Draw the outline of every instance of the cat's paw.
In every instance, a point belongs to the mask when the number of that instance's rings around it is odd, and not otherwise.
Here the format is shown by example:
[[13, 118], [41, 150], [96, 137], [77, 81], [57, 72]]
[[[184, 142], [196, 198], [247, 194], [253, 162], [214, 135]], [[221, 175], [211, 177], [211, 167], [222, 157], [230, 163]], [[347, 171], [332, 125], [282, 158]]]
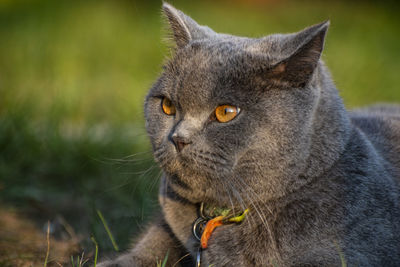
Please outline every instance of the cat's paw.
[[111, 260], [102, 261], [102, 262], [96, 265], [96, 267], [141, 267], [154, 266], [155, 264], [155, 260], [154, 262], [150, 262], [143, 259], [138, 258], [128, 254], [119, 257], [115, 259]]
[[121, 262], [117, 260], [108, 260], [110, 261], [105, 261], [100, 263], [95, 266], [98, 267], [121, 267], [130, 266], [134, 267], [139, 266], [132, 262], [131, 263], [125, 262]]
[[122, 266], [116, 262], [108, 261], [104, 262], [99, 263], [101, 264], [96, 264], [96, 267], [117, 267]]

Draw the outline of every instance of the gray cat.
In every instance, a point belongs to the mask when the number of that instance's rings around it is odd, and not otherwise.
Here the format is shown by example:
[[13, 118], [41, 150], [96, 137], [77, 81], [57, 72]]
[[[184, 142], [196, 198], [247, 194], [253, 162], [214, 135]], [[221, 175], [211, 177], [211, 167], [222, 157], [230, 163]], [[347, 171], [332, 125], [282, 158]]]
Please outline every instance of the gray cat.
[[[329, 22], [320, 23], [295, 34], [276, 34], [256, 39], [219, 34], [207, 27], [198, 25], [195, 21], [165, 2], [163, 9], [171, 27], [175, 44], [174, 55], [164, 66], [164, 70], [148, 94], [145, 103], [146, 128], [150, 137], [155, 158], [163, 170], [159, 199], [162, 209], [160, 216], [137, 241], [132, 250], [114, 260], [104, 262], [101, 266], [154, 266], [168, 254], [168, 265], [199, 266], [400, 266], [400, 204], [398, 183], [400, 178], [400, 106], [383, 105], [347, 112], [327, 70], [320, 58]], [[217, 222], [217, 215], [222, 225], [211, 231], [211, 221]], [[209, 233], [206, 246], [202, 244], [205, 232]], [[240, 222], [232, 222], [229, 218], [240, 218]]]

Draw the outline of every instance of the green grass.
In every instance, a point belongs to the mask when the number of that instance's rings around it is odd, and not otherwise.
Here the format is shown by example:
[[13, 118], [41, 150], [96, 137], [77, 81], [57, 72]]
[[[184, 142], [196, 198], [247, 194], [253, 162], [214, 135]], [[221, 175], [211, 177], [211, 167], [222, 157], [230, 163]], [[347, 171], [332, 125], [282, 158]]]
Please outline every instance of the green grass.
[[103, 215], [100, 210], [97, 210], [97, 213], [102, 222], [103, 225], [109, 237], [115, 251], [118, 252], [119, 250], [119, 248], [115, 240]]
[[47, 241], [47, 246], [46, 255], [44, 263], [44, 267], [47, 267], [49, 255], [50, 247], [50, 222], [48, 222], [47, 225], [46, 237]]
[[[24, 210], [42, 225], [60, 214], [84, 237], [82, 247], [94, 249], [89, 237], [92, 233], [97, 241], [100, 255], [114, 249], [95, 210], [102, 210], [117, 243], [122, 251], [127, 248], [132, 237], [136, 235], [157, 207], [156, 195], [159, 172], [152, 159], [149, 143], [145, 133], [142, 108], [146, 92], [160, 71], [163, 57], [170, 54], [162, 41], [161, 1], [100, 1], [2, 0], [0, 7], [0, 201]], [[337, 1], [272, 1], [264, 5], [246, 5], [244, 1], [177, 1], [171, 1], [202, 24], [206, 24], [218, 31], [250, 36], [261, 36], [275, 32], [292, 32], [329, 18], [331, 23], [323, 58], [331, 70], [335, 81], [348, 107], [363, 105], [378, 101], [400, 102], [400, 75], [400, 21], [392, 3], [384, 3]]]
[[162, 260], [157, 261], [156, 266], [159, 267], [164, 267], [168, 265], [166, 265], [168, 261], [169, 252], [168, 250], [163, 260], [161, 261]]
[[71, 256], [71, 266], [74, 267], [83, 267], [89, 260], [90, 259], [85, 259], [84, 254], [83, 252], [82, 255], [78, 255], [75, 260], [73, 256]]

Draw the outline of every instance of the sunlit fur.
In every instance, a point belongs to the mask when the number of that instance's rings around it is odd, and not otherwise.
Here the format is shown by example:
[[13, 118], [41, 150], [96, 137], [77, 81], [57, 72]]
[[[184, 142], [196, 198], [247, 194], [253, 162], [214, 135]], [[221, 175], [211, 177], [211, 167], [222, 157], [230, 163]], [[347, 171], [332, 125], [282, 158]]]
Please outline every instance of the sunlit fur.
[[[361, 110], [353, 114], [347, 112], [326, 68], [320, 58], [329, 22], [315, 25], [295, 34], [278, 34], [256, 39], [214, 33], [211, 29], [200, 25], [168, 4], [164, 4], [164, 11], [171, 26], [176, 44], [173, 57], [166, 62], [162, 73], [147, 95], [145, 103], [146, 128], [151, 141], [155, 159], [163, 170], [160, 192], [161, 216], [130, 252], [114, 261], [122, 266], [154, 266], [156, 256], [162, 258], [169, 249], [171, 266], [186, 252], [194, 258], [199, 244], [191, 234], [191, 225], [196, 218], [199, 203], [241, 210], [250, 209], [249, 216], [243, 224], [218, 227], [209, 242], [209, 248], [202, 252], [202, 266], [329, 266], [337, 266], [345, 262], [350, 266], [395, 266], [400, 264], [400, 215], [398, 187], [400, 164], [400, 108], [384, 106]], [[221, 124], [212, 116], [219, 105], [231, 105], [240, 108], [240, 113], [230, 121]], [[171, 100], [177, 112], [172, 116], [164, 113], [160, 104], [164, 96]], [[176, 148], [173, 135], [186, 144], [181, 150]], [[185, 264], [193, 264], [188, 256]]]

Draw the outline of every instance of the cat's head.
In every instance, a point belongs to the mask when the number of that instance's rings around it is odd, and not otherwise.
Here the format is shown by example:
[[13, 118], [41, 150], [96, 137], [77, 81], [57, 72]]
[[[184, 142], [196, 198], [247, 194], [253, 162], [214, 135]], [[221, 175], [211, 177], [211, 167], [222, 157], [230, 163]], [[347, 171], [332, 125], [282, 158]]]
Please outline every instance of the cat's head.
[[155, 158], [169, 178], [172, 185], [182, 194], [194, 201], [213, 201], [221, 203], [242, 197], [245, 193], [275, 196], [282, 195], [293, 182], [293, 177], [297, 177], [305, 167], [309, 155], [313, 118], [321, 94], [320, 67], [320, 56], [329, 22], [321, 23], [294, 34], [279, 34], [257, 39], [246, 38], [216, 33], [207, 27], [198, 25], [195, 21], [170, 5], [164, 4], [163, 9], [171, 27], [176, 46], [173, 57], [165, 64], [163, 72], [148, 94], [145, 105], [146, 127], [151, 140]]

